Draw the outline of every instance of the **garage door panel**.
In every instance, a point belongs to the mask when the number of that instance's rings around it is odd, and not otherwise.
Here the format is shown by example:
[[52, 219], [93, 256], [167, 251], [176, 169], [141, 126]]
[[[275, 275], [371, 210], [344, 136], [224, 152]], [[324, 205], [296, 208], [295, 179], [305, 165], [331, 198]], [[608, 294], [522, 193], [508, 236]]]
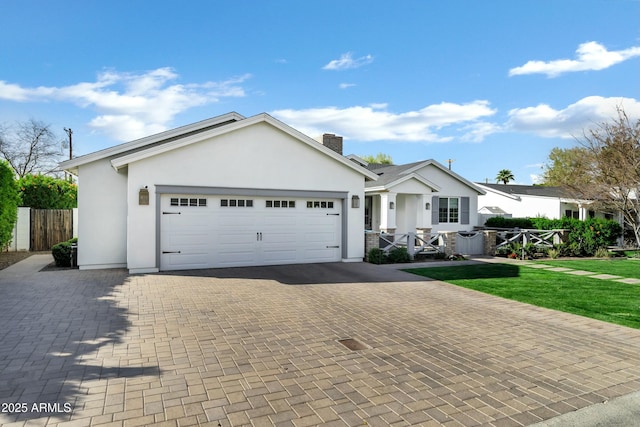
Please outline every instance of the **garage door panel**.
[[[162, 215], [161, 230], [161, 251], [180, 251], [180, 254], [161, 254], [161, 270], [220, 267], [339, 261], [341, 257], [341, 220], [340, 215], [341, 205], [340, 200], [312, 202], [312, 206], [320, 206], [309, 208], [308, 199], [290, 199], [286, 206], [268, 198], [254, 197], [250, 206], [231, 206], [233, 196], [195, 196], [199, 198], [207, 198], [206, 206], [171, 207], [178, 215]], [[169, 210], [169, 198], [193, 198], [194, 196], [175, 195], [162, 195], [162, 210]], [[292, 200], [295, 204], [294, 208], [289, 207]]]

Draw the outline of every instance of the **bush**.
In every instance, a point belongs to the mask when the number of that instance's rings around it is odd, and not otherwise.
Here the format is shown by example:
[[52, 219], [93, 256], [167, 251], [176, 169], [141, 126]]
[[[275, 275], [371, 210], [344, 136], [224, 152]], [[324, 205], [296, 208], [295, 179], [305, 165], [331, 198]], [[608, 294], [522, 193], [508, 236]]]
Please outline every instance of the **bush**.
[[368, 254], [367, 258], [368, 262], [376, 264], [381, 264], [385, 262], [385, 256], [384, 251], [379, 248], [372, 248], [368, 253]]
[[485, 227], [506, 228], [515, 228], [530, 229], [534, 228], [532, 223], [529, 218], [507, 218], [499, 216], [490, 218], [485, 222]]
[[18, 188], [14, 176], [13, 170], [6, 161], [0, 161], [0, 250], [4, 249], [11, 241], [13, 228], [17, 219], [17, 209], [19, 201]]
[[69, 209], [77, 207], [77, 185], [64, 180], [42, 175], [26, 175], [20, 179], [18, 183], [22, 206], [31, 207], [37, 209]]
[[551, 248], [547, 250], [547, 256], [552, 259], [555, 259], [559, 257], [560, 256], [560, 252], [557, 250], [559, 249]]
[[[538, 217], [534, 218], [509, 218], [495, 217], [488, 220], [485, 226], [500, 228], [516, 228], [544, 230], [564, 229], [568, 230], [565, 239], [565, 246], [558, 248], [561, 256], [593, 256], [598, 249], [617, 244], [617, 240], [622, 234], [622, 227], [616, 221], [599, 218], [591, 218], [584, 221], [567, 217], [560, 219], [551, 219]], [[530, 247], [524, 249], [529, 252]]]
[[72, 245], [73, 244], [77, 243], [77, 238], [74, 238], [67, 241], [63, 242], [57, 244], [52, 247], [52, 254], [54, 258], [57, 267], [71, 267]]
[[390, 263], [408, 263], [412, 261], [408, 253], [406, 248], [402, 247], [396, 247], [390, 251], [388, 255], [388, 259]]
[[600, 258], [609, 258], [610, 256], [610, 255], [609, 251], [605, 248], [599, 248], [595, 251], [594, 255], [595, 257]]

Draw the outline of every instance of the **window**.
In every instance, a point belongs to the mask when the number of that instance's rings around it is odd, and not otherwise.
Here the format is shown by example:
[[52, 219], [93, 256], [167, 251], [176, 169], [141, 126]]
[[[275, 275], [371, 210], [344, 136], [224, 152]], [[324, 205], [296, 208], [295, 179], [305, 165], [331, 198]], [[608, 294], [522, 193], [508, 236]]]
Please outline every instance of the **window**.
[[180, 206], [201, 207], [207, 207], [207, 199], [203, 198], [170, 198], [170, 206]]
[[220, 202], [220, 206], [223, 207], [253, 207], [253, 200], [249, 199], [221, 199]]
[[439, 211], [438, 218], [440, 223], [459, 223], [459, 198], [439, 198]]
[[289, 200], [267, 200], [264, 205], [268, 208], [295, 208], [295, 201]]
[[334, 207], [334, 202], [332, 201], [307, 201], [307, 205], [306, 203], [307, 208], [316, 208], [329, 209], [333, 209]]

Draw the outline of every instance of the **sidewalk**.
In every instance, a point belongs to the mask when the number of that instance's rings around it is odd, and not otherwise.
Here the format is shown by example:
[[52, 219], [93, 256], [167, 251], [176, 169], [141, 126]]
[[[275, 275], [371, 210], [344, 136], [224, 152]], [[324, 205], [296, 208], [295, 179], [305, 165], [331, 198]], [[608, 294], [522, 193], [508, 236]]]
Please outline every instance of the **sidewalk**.
[[0, 270], [0, 280], [4, 277], [17, 277], [38, 272], [45, 267], [54, 261], [52, 254], [35, 254], [25, 259], [2, 270]]

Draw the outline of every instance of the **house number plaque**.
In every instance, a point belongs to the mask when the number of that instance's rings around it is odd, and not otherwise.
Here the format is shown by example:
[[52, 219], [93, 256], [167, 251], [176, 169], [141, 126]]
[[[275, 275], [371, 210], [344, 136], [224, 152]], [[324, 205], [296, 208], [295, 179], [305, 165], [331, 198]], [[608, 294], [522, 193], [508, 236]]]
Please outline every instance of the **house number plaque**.
[[147, 188], [142, 188], [144, 189], [140, 189], [139, 194], [139, 205], [149, 205], [149, 192]]

